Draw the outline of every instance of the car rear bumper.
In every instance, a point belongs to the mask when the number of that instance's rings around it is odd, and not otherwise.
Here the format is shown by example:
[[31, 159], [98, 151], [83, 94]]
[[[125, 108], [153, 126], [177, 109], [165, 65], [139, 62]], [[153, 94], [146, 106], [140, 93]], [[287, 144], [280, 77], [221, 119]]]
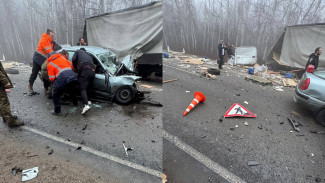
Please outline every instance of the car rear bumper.
[[297, 88], [298, 86], [298, 84], [295, 90], [295, 94], [294, 99], [295, 102], [304, 105], [306, 105], [312, 112], [316, 113], [323, 108], [324, 108], [325, 104], [325, 102], [322, 101], [310, 96], [303, 93]]

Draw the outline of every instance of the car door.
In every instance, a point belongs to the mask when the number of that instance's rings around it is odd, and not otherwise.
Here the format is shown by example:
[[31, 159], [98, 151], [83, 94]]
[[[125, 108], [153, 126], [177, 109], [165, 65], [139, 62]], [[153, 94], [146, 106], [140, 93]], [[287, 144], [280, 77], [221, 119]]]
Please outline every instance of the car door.
[[110, 92], [109, 81], [109, 76], [107, 72], [106, 71], [103, 66], [94, 55], [90, 54], [92, 56], [93, 60], [94, 63], [96, 68], [95, 71], [95, 77], [92, 83], [92, 89], [104, 92]]

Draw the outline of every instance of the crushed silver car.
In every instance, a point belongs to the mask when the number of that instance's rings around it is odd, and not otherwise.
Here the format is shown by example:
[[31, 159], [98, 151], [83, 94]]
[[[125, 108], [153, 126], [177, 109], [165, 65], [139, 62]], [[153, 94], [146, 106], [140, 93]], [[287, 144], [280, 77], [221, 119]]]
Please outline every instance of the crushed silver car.
[[[135, 73], [132, 61], [129, 56], [126, 56], [121, 63], [117, 59], [117, 57], [115, 53], [107, 49], [102, 48], [93, 46], [85, 46], [87, 53], [91, 55], [96, 68], [95, 74], [95, 78], [92, 84], [92, 88], [91, 93], [96, 94], [96, 96], [100, 96], [106, 98], [111, 98], [122, 104], [126, 104], [131, 102], [140, 94], [138, 90], [135, 82], [141, 78], [135, 75], [131, 75]], [[74, 52], [80, 49], [80, 46], [64, 46], [61, 48], [69, 52], [69, 59], [71, 62]]]
[[303, 75], [299, 83], [296, 87], [295, 92], [294, 101], [308, 107], [314, 114], [316, 117], [316, 121], [322, 125], [325, 126], [325, 72], [324, 70], [320, 71], [316, 71], [312, 65], [309, 65], [306, 71]]

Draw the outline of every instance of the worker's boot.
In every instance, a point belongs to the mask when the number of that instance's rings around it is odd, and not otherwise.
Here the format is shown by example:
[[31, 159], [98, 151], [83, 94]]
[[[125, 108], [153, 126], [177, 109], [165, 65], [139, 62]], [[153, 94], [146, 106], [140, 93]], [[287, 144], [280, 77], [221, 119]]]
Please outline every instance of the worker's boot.
[[30, 82], [28, 86], [29, 92], [33, 93], [31, 92], [35, 92], [33, 90], [33, 86]]
[[24, 122], [20, 121], [21, 120], [11, 118], [11, 119], [6, 121], [6, 124], [10, 127], [16, 127], [24, 125]]
[[12, 117], [15, 121], [16, 120], [19, 118], [15, 115], [12, 115]]

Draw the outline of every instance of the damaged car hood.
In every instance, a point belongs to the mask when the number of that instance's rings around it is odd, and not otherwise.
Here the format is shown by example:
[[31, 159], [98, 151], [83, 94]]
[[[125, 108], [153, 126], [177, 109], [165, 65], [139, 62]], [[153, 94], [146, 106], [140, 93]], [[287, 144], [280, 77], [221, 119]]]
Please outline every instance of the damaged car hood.
[[128, 56], [124, 57], [119, 67], [114, 75], [117, 76], [129, 74], [136, 74], [136, 72], [134, 70], [134, 65], [130, 55], [126, 55]]
[[127, 56], [123, 58], [122, 62], [121, 62], [126, 68], [127, 69], [130, 71], [134, 72], [134, 67], [133, 62], [131, 58], [131, 55], [127, 55]]

